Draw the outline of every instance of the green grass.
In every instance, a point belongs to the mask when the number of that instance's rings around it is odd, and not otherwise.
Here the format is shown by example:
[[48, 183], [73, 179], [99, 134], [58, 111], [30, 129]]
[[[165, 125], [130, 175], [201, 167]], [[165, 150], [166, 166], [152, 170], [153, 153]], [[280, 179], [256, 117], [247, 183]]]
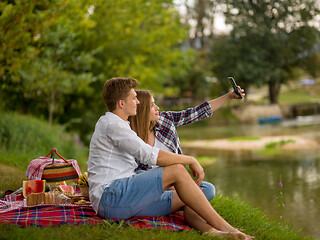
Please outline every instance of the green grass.
[[313, 95], [309, 93], [304, 92], [306, 93], [286, 92], [288, 93], [281, 94], [279, 97], [279, 102], [282, 104], [287, 104], [300, 102], [301, 103], [308, 103], [319, 102], [320, 100], [320, 96], [318, 95]]
[[285, 149], [284, 151], [281, 147], [288, 143], [293, 143], [296, 141], [294, 140], [290, 139], [288, 140], [272, 141], [266, 144], [264, 149], [259, 150], [255, 151], [257, 153], [264, 156], [273, 156], [283, 154], [287, 151]]
[[256, 141], [261, 139], [262, 138], [251, 136], [242, 136], [238, 137], [233, 137], [228, 139], [228, 141], [232, 142], [239, 141]]
[[[202, 239], [220, 239], [201, 235], [197, 230], [175, 232], [171, 232], [158, 229], [147, 230], [145, 229], [136, 229], [127, 225], [107, 222], [105, 224], [92, 226], [84, 225], [64, 225], [52, 227], [26, 227], [22, 228], [14, 225], [0, 224], [0, 239], [13, 239], [22, 240], [35, 239], [39, 240], [43, 239], [47, 240], [54, 239], [118, 239], [124, 240], [129, 239]], [[292, 229], [290, 225], [269, 219], [258, 209], [252, 207], [248, 204], [237, 198], [229, 198], [218, 194], [211, 203], [218, 213], [232, 225], [241, 229], [248, 234], [254, 235], [256, 239], [269, 240], [293, 240], [312, 239], [302, 237], [298, 231]]]
[[26, 169], [31, 160], [40, 156], [45, 156], [53, 147], [57, 148], [59, 153], [64, 157], [68, 159], [75, 159], [82, 164], [87, 161], [87, 148], [82, 147], [78, 139], [77, 135], [65, 132], [63, 128], [59, 125], [49, 126], [47, 122], [28, 116], [20, 115], [12, 113], [1, 113], [0, 120], [0, 162]]
[[[13, 226], [0, 226], [0, 232], [4, 232], [0, 235], [0, 239], [31, 240], [35, 239], [40, 240], [45, 239], [45, 240], [68, 239], [118, 239], [120, 240], [143, 239], [147, 240], [152, 239], [191, 239], [197, 240], [198, 239], [210, 239], [207, 237], [202, 236], [195, 230], [190, 231], [172, 232], [157, 229], [145, 230], [140, 230], [132, 227], [116, 224], [106, 224], [104, 225], [98, 225], [94, 226], [82, 225], [78, 226], [72, 225], [68, 225], [53, 227], [46, 227], [42, 228], [38, 227], [31, 227], [21, 228]], [[217, 238], [209, 238], [212, 239], [219, 239]]]
[[[303, 86], [298, 83], [298, 82], [293, 86], [291, 88], [287, 89], [282, 88], [279, 95], [279, 103], [282, 104], [290, 104], [309, 103], [320, 102], [320, 84], [319, 79], [314, 86]], [[258, 100], [257, 103], [269, 103], [269, 101], [266, 97], [265, 99]]]
[[[1, 196], [6, 189], [16, 190], [22, 186], [22, 181], [26, 179], [25, 174], [26, 167], [33, 158], [48, 152], [52, 146], [58, 147], [60, 153], [67, 157], [80, 156], [80, 167], [85, 167], [86, 155], [87, 149], [76, 145], [70, 134], [63, 131], [59, 126], [49, 127], [45, 122], [29, 117], [21, 116], [13, 114], [3, 114], [0, 120], [0, 142], [4, 145], [1, 145], [0, 160], [0, 190]], [[157, 229], [147, 230], [145, 229], [141, 230], [130, 227], [123, 224], [119, 224], [106, 222], [105, 224], [92, 226], [84, 225], [64, 225], [52, 227], [40, 227], [32, 226], [22, 228], [14, 225], [0, 224], [0, 239], [21, 239], [25, 240], [32, 239], [42, 239], [46, 240], [55, 239], [122, 239], [120, 240], [132, 239], [219, 239], [201, 235], [197, 230], [177, 232], [171, 232]], [[269, 240], [274, 239], [283, 240], [308, 239], [303, 237], [296, 231], [291, 228], [288, 224], [268, 219], [260, 210], [252, 207], [240, 199], [217, 195], [211, 203], [218, 213], [229, 222], [232, 226], [243, 229], [248, 234], [253, 235], [258, 239]], [[204, 157], [199, 159], [203, 164], [209, 160]], [[41, 137], [41, 141], [33, 140], [37, 137]]]
[[222, 217], [226, 219], [232, 225], [242, 229], [248, 234], [254, 235], [258, 239], [265, 239], [263, 240], [272, 239], [292, 239], [290, 240], [299, 239], [305, 239], [299, 235], [297, 230], [296, 232], [289, 224], [285, 223], [281, 223], [277, 221], [268, 219], [261, 210], [254, 208], [240, 199], [236, 198], [230, 198], [219, 195], [215, 197], [212, 204]]
[[203, 167], [206, 166], [210, 165], [217, 162], [219, 159], [218, 157], [210, 156], [201, 156], [197, 157], [197, 160]]
[[23, 180], [28, 180], [25, 175], [29, 163], [34, 159], [49, 153], [52, 147], [57, 147], [59, 153], [64, 157], [68, 159], [76, 159], [82, 172], [87, 170], [87, 164], [88, 148], [83, 146], [77, 141], [77, 137], [75, 134], [65, 132], [63, 128], [59, 125], [49, 126], [47, 122], [35, 118], [30, 116], [26, 116], [10, 113], [1, 113], [0, 118], [0, 170], [0, 195], [2, 196], [5, 190], [15, 190], [21, 187]]
[[288, 143], [293, 143], [296, 141], [294, 140], [291, 139], [287, 140], [282, 140], [275, 142], [271, 142], [265, 145], [265, 148], [269, 149], [274, 148], [278, 148], [283, 146]]

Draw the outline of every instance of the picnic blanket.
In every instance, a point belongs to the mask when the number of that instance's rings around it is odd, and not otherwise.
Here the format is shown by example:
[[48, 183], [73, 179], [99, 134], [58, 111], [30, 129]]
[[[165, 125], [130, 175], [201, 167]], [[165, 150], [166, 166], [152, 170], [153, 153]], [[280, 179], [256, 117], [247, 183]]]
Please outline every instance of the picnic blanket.
[[[102, 224], [106, 221], [117, 222], [121, 221], [117, 219], [102, 219], [96, 215], [91, 205], [77, 205], [73, 204], [49, 205], [40, 205], [29, 207], [24, 207], [24, 200], [13, 201], [10, 206], [3, 198], [0, 202], [0, 223], [4, 223], [15, 224], [22, 227], [29, 226], [55, 226], [65, 224]], [[172, 215], [161, 217], [134, 217], [123, 221], [128, 225], [139, 228], [145, 228], [149, 229], [154, 228], [159, 228], [171, 231], [188, 230], [192, 229], [186, 225], [182, 216], [175, 214], [170, 214]]]

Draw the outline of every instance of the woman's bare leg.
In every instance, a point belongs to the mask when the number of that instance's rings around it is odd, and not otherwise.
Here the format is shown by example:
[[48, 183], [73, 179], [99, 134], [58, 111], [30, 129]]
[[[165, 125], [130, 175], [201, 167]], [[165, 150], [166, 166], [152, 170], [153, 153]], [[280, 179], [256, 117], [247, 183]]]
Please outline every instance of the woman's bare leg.
[[203, 218], [202, 218], [190, 208], [184, 204], [180, 198], [179, 197], [176, 191], [173, 191], [172, 205], [171, 212], [173, 213], [180, 210], [182, 207], [183, 213], [183, 215], [185, 220], [188, 224], [189, 225], [203, 233], [208, 231], [212, 229], [212, 227], [206, 223]]
[[181, 200], [175, 191], [174, 192], [172, 202], [172, 212], [177, 212], [175, 211], [180, 210], [183, 205], [184, 205], [183, 210], [184, 218], [188, 225], [196, 229], [205, 234], [212, 236], [216, 236], [227, 237], [237, 239], [252, 239], [252, 237], [245, 235], [236, 229], [232, 232], [225, 232], [215, 229], [210, 225], [202, 218], [195, 212], [189, 207], [184, 204]]
[[[163, 168], [163, 186], [166, 191], [170, 186], [174, 186], [180, 199], [189, 207], [212, 228], [219, 231], [226, 233], [236, 233], [236, 236], [231, 236], [237, 239], [252, 239], [243, 233], [234, 228], [227, 222], [215, 211], [199, 188], [195, 183], [183, 165], [175, 165], [167, 166]], [[207, 228], [207, 226], [203, 225], [200, 220], [194, 224], [199, 224], [199, 230]], [[187, 209], [187, 216], [189, 213]]]

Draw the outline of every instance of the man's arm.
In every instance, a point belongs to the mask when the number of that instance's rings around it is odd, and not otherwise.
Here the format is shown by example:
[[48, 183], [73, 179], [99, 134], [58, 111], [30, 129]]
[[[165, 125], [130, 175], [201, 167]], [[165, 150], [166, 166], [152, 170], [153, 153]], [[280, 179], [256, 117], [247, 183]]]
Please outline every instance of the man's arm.
[[167, 166], [175, 164], [178, 164], [189, 165], [190, 168], [194, 177], [197, 176], [196, 182], [199, 186], [203, 180], [205, 175], [202, 167], [197, 160], [193, 157], [185, 155], [173, 153], [161, 150], [160, 149], [157, 160], [157, 165], [160, 166]]

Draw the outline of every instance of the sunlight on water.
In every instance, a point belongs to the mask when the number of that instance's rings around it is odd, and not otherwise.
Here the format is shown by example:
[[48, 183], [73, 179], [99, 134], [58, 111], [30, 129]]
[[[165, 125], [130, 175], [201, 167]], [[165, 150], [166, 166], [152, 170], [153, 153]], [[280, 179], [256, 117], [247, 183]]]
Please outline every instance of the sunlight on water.
[[[206, 176], [206, 180], [213, 183], [216, 187], [217, 193], [221, 193], [228, 196], [238, 196], [252, 205], [261, 209], [270, 217], [277, 220], [283, 220], [291, 225], [296, 229], [301, 229], [303, 235], [307, 236], [311, 236], [315, 239], [320, 239], [320, 156], [320, 149], [313, 150], [299, 151], [288, 150], [280, 155], [276, 156], [267, 155], [260, 156], [251, 151], [234, 151], [199, 149], [189, 149], [183, 147], [184, 153], [196, 156], [214, 156], [215, 162], [205, 167]], [[179, 135], [182, 140], [210, 139], [216, 139], [247, 136], [252, 137], [290, 135], [295, 135], [304, 136], [320, 142], [320, 123], [308, 126], [298, 126], [292, 123], [291, 124], [259, 125], [248, 125], [220, 127], [185, 127], [179, 128]]]
[[[265, 211], [268, 216], [278, 220], [282, 219], [286, 222], [292, 224], [295, 229], [301, 229], [304, 235], [314, 237], [315, 239], [320, 238], [320, 224], [319, 220], [320, 212], [320, 206], [319, 202], [320, 194], [320, 158], [316, 157], [312, 159], [308, 158], [299, 161], [290, 159], [291, 158], [264, 160], [244, 159], [240, 161], [235, 161], [231, 158], [225, 158], [205, 168], [206, 176], [206, 180], [213, 183], [216, 186], [217, 192], [229, 196], [239, 196], [253, 205]], [[279, 185], [280, 179], [283, 186]]]

